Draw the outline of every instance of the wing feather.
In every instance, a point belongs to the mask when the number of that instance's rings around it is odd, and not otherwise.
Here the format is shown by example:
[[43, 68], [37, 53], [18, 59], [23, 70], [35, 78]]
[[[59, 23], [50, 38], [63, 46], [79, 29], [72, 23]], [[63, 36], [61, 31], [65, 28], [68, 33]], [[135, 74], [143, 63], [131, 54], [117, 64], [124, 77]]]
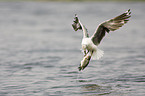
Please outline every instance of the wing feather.
[[110, 31], [114, 31], [118, 29], [128, 22], [130, 17], [131, 17], [130, 13], [131, 15], [130, 9], [129, 10], [122, 14], [112, 19], [106, 21], [99, 25], [99, 26], [95, 32], [92, 36], [93, 37], [91, 37], [94, 44], [96, 45], [100, 44], [101, 41], [104, 36], [105, 36], [106, 32], [109, 33]]
[[80, 21], [77, 16], [77, 14], [75, 14], [75, 18], [74, 18], [72, 26], [75, 31], [80, 30], [82, 30], [84, 35], [84, 37], [89, 37], [89, 36], [88, 32], [86, 28]]
[[77, 16], [77, 14], [75, 14], [75, 18], [74, 18], [72, 26], [75, 31], [79, 30], [77, 29], [82, 30], [82, 28], [79, 22], [79, 20]]

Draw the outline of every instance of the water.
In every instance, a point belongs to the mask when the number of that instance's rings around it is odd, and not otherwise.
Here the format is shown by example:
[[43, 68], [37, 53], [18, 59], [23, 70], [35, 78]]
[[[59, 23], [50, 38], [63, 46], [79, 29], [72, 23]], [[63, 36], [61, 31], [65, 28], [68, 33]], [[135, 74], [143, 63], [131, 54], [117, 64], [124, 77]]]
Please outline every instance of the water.
[[[105, 96], [144, 96], [145, 94], [145, 26], [144, 28], [145, 18], [144, 20], [145, 15], [144, 11], [145, 9], [144, 2], [139, 3], [135, 2], [123, 2], [119, 3], [111, 2], [78, 2], [74, 3], [56, 2], [0, 2], [0, 96]], [[71, 26], [73, 19], [75, 13], [77, 13], [82, 22], [88, 29], [91, 36], [99, 23], [114, 17], [129, 9], [130, 8], [132, 12], [132, 16], [127, 24], [115, 32], [111, 32], [104, 38], [99, 47], [101, 49], [105, 52], [104, 56], [101, 60], [97, 61], [91, 61], [88, 67], [82, 72], [78, 72], [77, 68], [83, 56], [80, 50], [81, 46], [82, 32], [74, 32]]]

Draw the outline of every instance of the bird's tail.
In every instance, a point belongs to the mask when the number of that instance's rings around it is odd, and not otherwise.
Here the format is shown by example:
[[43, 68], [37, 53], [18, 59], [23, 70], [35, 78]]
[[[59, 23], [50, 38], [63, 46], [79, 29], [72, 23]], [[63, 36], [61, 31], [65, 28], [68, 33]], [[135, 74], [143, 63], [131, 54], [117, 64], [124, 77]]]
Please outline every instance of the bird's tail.
[[97, 50], [93, 52], [92, 56], [92, 60], [99, 60], [102, 56], [103, 58], [104, 51], [101, 50], [97, 48]]

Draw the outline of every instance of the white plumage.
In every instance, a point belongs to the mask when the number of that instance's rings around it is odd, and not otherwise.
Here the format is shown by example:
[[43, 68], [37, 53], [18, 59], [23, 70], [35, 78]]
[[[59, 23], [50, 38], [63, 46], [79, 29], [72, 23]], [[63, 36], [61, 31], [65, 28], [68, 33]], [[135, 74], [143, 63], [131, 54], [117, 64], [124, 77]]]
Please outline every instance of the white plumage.
[[92, 57], [90, 57], [94, 60], [98, 60], [103, 56], [104, 52], [98, 48], [97, 49], [97, 45], [96, 45], [92, 42], [91, 38], [83, 38], [82, 41], [82, 49], [87, 51], [87, 52], [83, 54], [85, 54], [89, 51], [90, 52]]

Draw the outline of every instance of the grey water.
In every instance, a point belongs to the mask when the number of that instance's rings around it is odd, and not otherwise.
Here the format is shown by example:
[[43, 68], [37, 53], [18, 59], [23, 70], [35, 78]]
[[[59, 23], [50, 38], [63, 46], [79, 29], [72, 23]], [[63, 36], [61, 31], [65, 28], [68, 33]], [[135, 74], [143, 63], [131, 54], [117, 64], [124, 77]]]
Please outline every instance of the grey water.
[[[145, 6], [145, 2], [0, 2], [0, 96], [144, 96], [145, 94], [145, 23]], [[88, 29], [90, 36], [93, 34], [98, 25], [104, 21], [112, 18], [124, 12], [129, 9], [131, 9], [132, 15], [129, 22], [120, 29], [110, 33], [106, 35], [99, 46], [99, 48], [105, 52], [104, 56], [101, 60], [91, 61], [87, 68], [83, 71], [79, 72], [77, 68], [84, 55], [81, 52], [81, 47], [82, 31], [74, 32], [71, 25], [75, 14], [77, 14], [81, 21]]]

